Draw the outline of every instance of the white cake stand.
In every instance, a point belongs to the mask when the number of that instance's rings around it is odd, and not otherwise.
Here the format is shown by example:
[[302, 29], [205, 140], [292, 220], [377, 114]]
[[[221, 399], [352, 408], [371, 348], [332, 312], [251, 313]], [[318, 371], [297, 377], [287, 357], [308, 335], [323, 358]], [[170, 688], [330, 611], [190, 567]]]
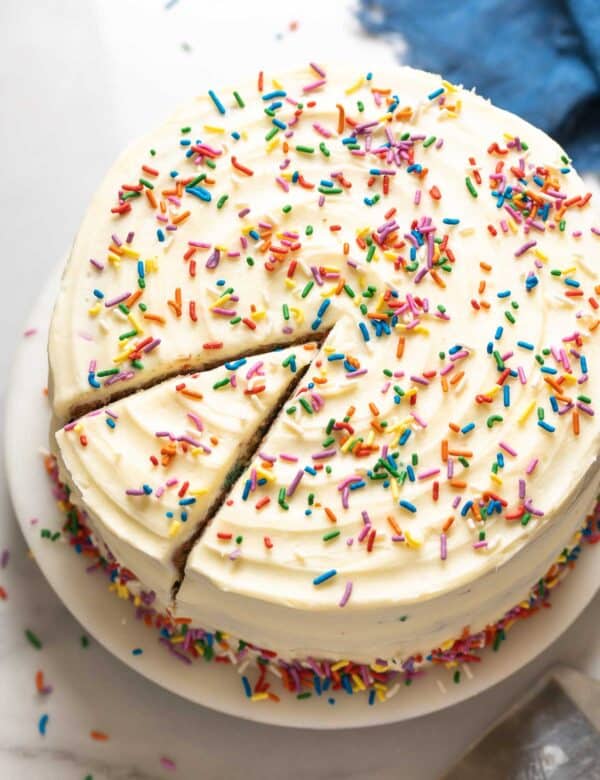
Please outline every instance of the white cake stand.
[[[29, 318], [27, 329], [37, 331], [25, 337], [17, 352], [6, 401], [6, 461], [10, 493], [21, 528], [34, 557], [51, 585], [65, 605], [91, 635], [125, 663], [160, 686], [202, 705], [232, 715], [260, 722], [317, 729], [335, 729], [383, 724], [420, 716], [450, 706], [485, 690], [511, 675], [550, 645], [576, 618], [592, 598], [600, 585], [600, 545], [585, 549], [576, 568], [552, 595], [552, 610], [543, 610], [530, 621], [514, 627], [499, 652], [484, 651], [484, 661], [469, 675], [462, 672], [460, 684], [454, 684], [449, 670], [435, 667], [409, 687], [402, 686], [396, 695], [386, 702], [368, 706], [366, 696], [334, 692], [335, 705], [328, 704], [328, 694], [299, 701], [291, 695], [283, 694], [280, 703], [265, 701], [253, 703], [245, 697], [238, 674], [229, 666], [198, 661], [189, 666], [175, 660], [157, 640], [157, 632], [136, 621], [132, 604], [117, 598], [108, 591], [106, 578], [101, 574], [86, 574], [86, 560], [77, 556], [68, 545], [41, 538], [40, 528], [61, 529], [64, 519], [51, 494], [49, 480], [43, 467], [43, 456], [48, 447], [50, 409], [43, 392], [47, 379], [47, 329], [60, 275], [56, 271], [46, 285]], [[143, 655], [132, 655], [133, 648], [143, 648]]]

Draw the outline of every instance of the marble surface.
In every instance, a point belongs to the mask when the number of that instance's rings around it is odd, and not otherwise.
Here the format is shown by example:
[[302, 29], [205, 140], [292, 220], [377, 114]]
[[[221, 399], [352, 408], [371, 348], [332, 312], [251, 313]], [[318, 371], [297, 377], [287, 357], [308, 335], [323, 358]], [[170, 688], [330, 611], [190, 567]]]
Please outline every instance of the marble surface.
[[[0, 124], [0, 214], [5, 282], [1, 317], [0, 394], [4, 397], [9, 366], [27, 312], [52, 265], [69, 244], [86, 203], [106, 167], [126, 141], [167, 112], [170, 106], [212, 80], [285, 58], [296, 63], [309, 57], [346, 56], [358, 48], [373, 63], [390, 61], [399, 42], [379, 42], [360, 37], [347, 4], [306, 1], [300, 6], [264, 1], [257, 20], [255, 4], [224, 0], [209, 7], [197, 0], [181, 0], [167, 9], [163, 0], [3, 0], [0, 4], [0, 93], [3, 98], [3, 120]], [[93, 642], [82, 648], [83, 631], [48, 588], [34, 561], [29, 558], [9, 503], [4, 479], [0, 479], [0, 550], [10, 549], [8, 564], [0, 570], [0, 587], [6, 591], [6, 600], [0, 599], [0, 778], [54, 780], [124, 780], [164, 778], [319, 778], [403, 778], [433, 779], [549, 666], [560, 660], [600, 677], [599, 597], [588, 607], [568, 632], [536, 661], [487, 694], [428, 717], [401, 724], [356, 732], [319, 733], [262, 726], [216, 714], [177, 698], [141, 678]], [[34, 677], [39, 669], [53, 689], [48, 695], [37, 694]], [[34, 649], [23, 634], [30, 627], [44, 642], [41, 650]], [[109, 741], [97, 742], [88, 736], [93, 729], [108, 733]], [[38, 733], [38, 720], [44, 713], [49, 716], [45, 737]], [[161, 761], [162, 757], [176, 762], [174, 770]]]

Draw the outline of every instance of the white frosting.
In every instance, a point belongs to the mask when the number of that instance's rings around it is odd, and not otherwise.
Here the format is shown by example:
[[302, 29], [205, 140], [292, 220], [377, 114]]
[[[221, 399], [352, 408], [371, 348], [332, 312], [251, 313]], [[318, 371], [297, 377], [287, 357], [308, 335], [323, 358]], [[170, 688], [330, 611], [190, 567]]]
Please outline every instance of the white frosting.
[[[73, 501], [87, 510], [92, 528], [120, 563], [131, 571], [166, 604], [178, 573], [173, 561], [174, 552], [201, 526], [206, 514], [225, 487], [227, 478], [249, 444], [280, 402], [297, 373], [311, 359], [310, 345], [249, 358], [233, 371], [225, 367], [195, 375], [175, 378], [116, 402], [106, 409], [92, 413], [55, 433], [62, 476], [74, 489]], [[226, 384], [213, 390], [213, 384], [229, 380]]]
[[[365, 660], [428, 649], [470, 625], [478, 629], [521, 598], [571, 538], [597, 488], [598, 417], [590, 413], [599, 389], [596, 301], [599, 220], [585, 199], [585, 186], [552, 139], [522, 120], [430, 74], [400, 67], [357, 80], [354, 68], [328, 67], [326, 84], [311, 69], [264, 81], [263, 93], [286, 91], [264, 100], [254, 83], [239, 89], [246, 106], [240, 109], [230, 90], [217, 90], [225, 115], [205, 95], [182, 109], [158, 131], [130, 148], [109, 173], [85, 219], [71, 255], [54, 316], [49, 349], [55, 414], [63, 420], [79, 407], [104, 403], [114, 391], [128, 392], [169, 373], [326, 330], [338, 322], [297, 393], [271, 429], [256, 458], [191, 553], [179, 597], [178, 613], [290, 655], [315, 654]], [[153, 210], [143, 194], [123, 216], [109, 214], [122, 183], [136, 183], [143, 164], [157, 169], [153, 193], [165, 192], [171, 170], [182, 180], [203, 173], [210, 203], [181, 188]], [[147, 264], [144, 292], [129, 315], [105, 303], [137, 288], [137, 258], [106, 259], [112, 233]], [[144, 339], [162, 339], [124, 381], [106, 385], [99, 374]], [[373, 476], [384, 453], [396, 459], [387, 485]], [[478, 505], [490, 507], [490, 492], [506, 504], [483, 520]], [[365, 485], [346, 493], [339, 487], [352, 476]], [[188, 159], [179, 139], [190, 139], [196, 151]], [[155, 589], [155, 572], [149, 567], [142, 580]], [[338, 134], [339, 106], [344, 106], [346, 125]], [[312, 581], [332, 569], [337, 574], [318, 585]], [[181, 311], [167, 303], [182, 291]], [[338, 605], [350, 582], [353, 590], [342, 609]], [[101, 273], [88, 261], [91, 256], [106, 265]], [[207, 243], [190, 255], [190, 241]], [[189, 300], [195, 301], [196, 321], [190, 319]], [[95, 304], [94, 287], [106, 297]], [[158, 242], [157, 225], [168, 237]], [[304, 468], [324, 465], [315, 475]]]

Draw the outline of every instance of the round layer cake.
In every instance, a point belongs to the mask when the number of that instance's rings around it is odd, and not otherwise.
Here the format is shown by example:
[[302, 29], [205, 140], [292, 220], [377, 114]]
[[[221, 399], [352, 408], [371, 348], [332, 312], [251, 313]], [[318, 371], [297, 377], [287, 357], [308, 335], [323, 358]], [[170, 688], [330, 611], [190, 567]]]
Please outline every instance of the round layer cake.
[[111, 168], [87, 212], [65, 270], [49, 336], [50, 388], [57, 433], [52, 438], [62, 475], [98, 539], [166, 607], [196, 625], [224, 631], [289, 658], [401, 659], [442, 646], [463, 632], [480, 630], [520, 601], [568, 544], [598, 493], [600, 477], [596, 462], [600, 431], [594, 409], [599, 387], [597, 273], [600, 226], [584, 184], [557, 143], [528, 123], [438, 76], [403, 67], [365, 74], [359, 67], [313, 64], [294, 72], [266, 73], [229, 89], [209, 89], [132, 147]]

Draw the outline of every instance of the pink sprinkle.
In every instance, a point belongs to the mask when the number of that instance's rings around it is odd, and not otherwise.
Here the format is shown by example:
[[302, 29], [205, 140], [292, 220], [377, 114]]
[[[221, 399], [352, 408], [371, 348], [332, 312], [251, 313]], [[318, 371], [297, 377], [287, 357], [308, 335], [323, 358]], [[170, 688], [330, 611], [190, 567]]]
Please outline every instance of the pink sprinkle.
[[438, 468], [431, 468], [422, 472], [418, 475], [418, 479], [421, 480], [429, 478], [436, 475], [440, 473], [440, 469]]
[[440, 534], [440, 556], [441, 560], [446, 560], [447, 556], [447, 537], [445, 533]]
[[27, 337], [31, 336], [37, 333], [38, 332], [37, 328], [31, 328], [24, 331], [24, 336]]
[[313, 91], [321, 87], [326, 83], [326, 79], [322, 79], [318, 80], [307, 85], [303, 87], [302, 91], [305, 93]]
[[488, 546], [488, 542], [484, 540], [477, 542], [473, 544], [473, 549], [479, 549], [484, 548]]
[[171, 759], [163, 756], [160, 760], [161, 765], [167, 769], [171, 770], [175, 770], [176, 766], [175, 762]]
[[188, 417], [193, 421], [196, 427], [199, 431], [203, 431], [204, 427], [202, 421], [199, 417], [199, 416], [193, 413], [188, 413]]
[[298, 462], [298, 457], [285, 453], [280, 453], [279, 458], [282, 460], [289, 462], [294, 462], [292, 463]]
[[509, 454], [514, 457], [517, 456], [517, 452], [514, 449], [504, 442], [499, 442], [499, 446], [506, 452]]
[[339, 607], [344, 607], [347, 603], [352, 593], [353, 585], [351, 581], [347, 581], [344, 592], [341, 599], [340, 598]]
[[519, 249], [515, 251], [514, 256], [519, 257], [526, 253], [529, 249], [537, 245], [537, 241], [533, 240], [522, 245]]

